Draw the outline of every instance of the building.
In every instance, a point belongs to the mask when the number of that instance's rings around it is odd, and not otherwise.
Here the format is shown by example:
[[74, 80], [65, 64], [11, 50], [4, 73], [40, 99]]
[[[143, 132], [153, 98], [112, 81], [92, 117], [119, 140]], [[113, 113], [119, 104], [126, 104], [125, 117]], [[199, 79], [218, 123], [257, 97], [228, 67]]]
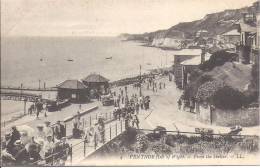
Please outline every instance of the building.
[[84, 102], [88, 100], [88, 88], [81, 82], [77, 80], [67, 80], [56, 86], [57, 90], [58, 88], [57, 96], [59, 100], [69, 99], [73, 102]]
[[236, 44], [239, 44], [240, 40], [240, 34], [237, 29], [232, 29], [234, 30], [231, 30], [222, 34], [221, 36], [223, 37], [224, 43]]
[[257, 37], [257, 19], [259, 22], [259, 1], [255, 2], [257, 3], [254, 3], [252, 8], [250, 11], [243, 13], [243, 16], [241, 20], [240, 19], [239, 27], [238, 31], [240, 32], [240, 36], [239, 55], [239, 61], [243, 63], [248, 64], [252, 63], [253, 64], [258, 62], [259, 60], [259, 40]]
[[207, 30], [201, 29], [203, 30], [199, 30], [197, 31], [195, 36], [198, 38], [199, 37], [208, 37], [209, 34]]
[[82, 79], [82, 82], [87, 86], [88, 86], [89, 89], [92, 96], [96, 94], [107, 94], [109, 90], [108, 91], [109, 87], [109, 80], [102, 76], [98, 74], [93, 73], [86, 77], [87, 78]]
[[176, 51], [176, 52], [174, 56], [174, 61], [173, 70], [175, 78], [175, 80], [177, 87], [182, 88], [183, 88], [183, 80], [182, 67], [181, 62], [182, 62], [186, 60], [191, 59], [195, 57], [200, 57], [202, 53], [202, 50], [200, 49], [182, 49], [184, 50]]
[[196, 69], [198, 69], [200, 64], [210, 59], [211, 55], [210, 53], [206, 53], [202, 51], [200, 58], [199, 56], [198, 56], [191, 59], [186, 60], [180, 63], [181, 68], [182, 70], [181, 74], [182, 84], [181, 88], [185, 89], [188, 84], [189, 84], [190, 80], [190, 76], [192, 72]]

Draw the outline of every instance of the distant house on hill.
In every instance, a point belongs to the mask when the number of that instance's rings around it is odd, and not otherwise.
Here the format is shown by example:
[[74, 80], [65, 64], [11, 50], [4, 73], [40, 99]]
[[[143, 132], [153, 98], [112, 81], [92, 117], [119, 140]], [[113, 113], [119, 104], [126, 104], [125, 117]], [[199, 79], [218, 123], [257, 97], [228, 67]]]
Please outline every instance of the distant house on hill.
[[197, 31], [195, 36], [198, 38], [199, 37], [207, 37], [209, 33], [208, 32], [207, 30], [202, 29]]
[[238, 44], [239, 44], [240, 40], [240, 34], [237, 29], [232, 29], [234, 30], [231, 30], [222, 34], [222, 36], [224, 40], [225, 43]]
[[67, 80], [56, 86], [57, 90], [58, 88], [58, 95], [57, 93], [58, 99], [64, 100], [65, 99], [69, 99], [73, 102], [83, 102], [87, 100], [88, 98], [88, 88], [81, 82], [77, 80]]
[[109, 84], [109, 80], [102, 76], [98, 74], [93, 73], [86, 77], [87, 78], [82, 79], [82, 82], [91, 90], [89, 91], [93, 93], [91, 94], [107, 94], [108, 92]]
[[239, 27], [238, 31], [240, 32], [240, 42], [239, 51], [240, 49], [239, 61], [245, 63], [245, 64], [254, 63], [252, 64], [259, 62], [259, 31], [257, 31], [257, 19], [259, 22], [259, 12], [260, 8], [259, 6], [260, 2], [259, 1], [253, 4], [256, 12], [249, 11], [244, 13], [243, 14], [243, 18], [240, 20]]

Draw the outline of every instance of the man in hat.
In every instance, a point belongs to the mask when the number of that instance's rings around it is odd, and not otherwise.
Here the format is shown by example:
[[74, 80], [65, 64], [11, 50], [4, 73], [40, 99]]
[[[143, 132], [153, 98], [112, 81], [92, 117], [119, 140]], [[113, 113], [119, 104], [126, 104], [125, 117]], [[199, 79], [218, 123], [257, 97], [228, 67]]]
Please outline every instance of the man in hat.
[[14, 144], [14, 149], [13, 147], [12, 154], [13, 156], [17, 153], [22, 149], [24, 148], [24, 146], [21, 141], [22, 140], [16, 140]]
[[44, 129], [45, 135], [49, 135], [53, 136], [53, 128], [50, 127], [50, 123], [52, 122], [49, 121], [45, 121], [45, 123], [44, 121], [45, 125]]
[[14, 126], [12, 127], [11, 140], [12, 144], [13, 143], [17, 140], [19, 140], [21, 136], [19, 131], [17, 130], [16, 126]]
[[37, 160], [34, 159], [38, 159], [37, 157], [38, 155], [33, 152], [33, 151], [37, 149], [37, 146], [31, 141], [31, 137], [29, 137], [27, 132], [25, 131], [23, 132], [21, 132], [21, 138], [22, 148], [15, 154], [16, 164], [18, 166], [27, 166]]
[[66, 136], [65, 130], [65, 126], [60, 123], [60, 121], [57, 121], [55, 129], [55, 133], [56, 139], [60, 140], [62, 137]]
[[44, 126], [42, 124], [38, 124], [40, 125], [37, 125], [37, 131], [35, 137], [36, 138], [40, 138], [45, 139], [46, 137], [44, 136], [46, 136], [44, 131], [43, 128]]

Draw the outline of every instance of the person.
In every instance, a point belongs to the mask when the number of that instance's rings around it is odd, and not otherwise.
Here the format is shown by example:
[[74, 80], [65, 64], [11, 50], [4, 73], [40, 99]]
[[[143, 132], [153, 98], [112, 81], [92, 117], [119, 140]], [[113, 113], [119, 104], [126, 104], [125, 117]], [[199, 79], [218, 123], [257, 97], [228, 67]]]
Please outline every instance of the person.
[[80, 128], [81, 123], [80, 119], [80, 115], [78, 114], [74, 116], [73, 127], [73, 131], [72, 135], [73, 133], [73, 138], [80, 138], [81, 137]]
[[137, 115], [134, 115], [134, 119], [136, 126], [137, 129], [139, 129], [139, 124], [140, 122]]
[[47, 137], [45, 142], [44, 143], [43, 148], [44, 156], [46, 163], [46, 164], [50, 164], [52, 162], [52, 158], [49, 156], [51, 156], [53, 152], [54, 144], [52, 140], [52, 134], [49, 134], [45, 137]]
[[182, 102], [180, 98], [177, 103], [178, 103], [178, 109], [181, 110]]
[[59, 120], [58, 120], [56, 124], [55, 131], [55, 135], [56, 139], [60, 140], [62, 137], [66, 136], [66, 132], [64, 131], [66, 131], [64, 125], [61, 124]]
[[97, 120], [94, 120], [94, 146], [97, 147], [99, 142], [101, 141], [100, 133], [99, 129], [99, 125]]
[[46, 136], [44, 131], [43, 128], [44, 126], [40, 124], [38, 124], [37, 127], [37, 131], [35, 137], [36, 138], [40, 138], [45, 139], [46, 137], [44, 136]]
[[19, 131], [17, 130], [16, 126], [14, 126], [12, 127], [11, 140], [12, 144], [13, 143], [17, 140], [19, 140], [21, 136]]
[[15, 162], [17, 166], [22, 166], [35, 165], [35, 162], [41, 159], [41, 158], [38, 152], [37, 151], [37, 146], [34, 142], [33, 144], [30, 136], [28, 136], [28, 132], [24, 131], [22, 132], [21, 133], [21, 141], [22, 145], [20, 150], [16, 153], [14, 157], [16, 161]]
[[94, 139], [94, 127], [92, 126], [88, 128], [86, 128], [85, 133], [85, 134], [84, 138], [87, 143], [93, 143]]
[[[53, 130], [50, 126], [50, 123], [52, 122], [48, 121], [43, 122], [45, 123], [45, 125], [44, 129], [45, 135], [51, 135], [53, 139]], [[47, 138], [47, 137], [46, 136], [46, 138]]]
[[6, 151], [11, 154], [13, 154], [14, 141], [13, 143], [11, 140], [11, 133], [6, 133], [5, 136], [6, 147]]
[[135, 107], [136, 114], [139, 114], [139, 104], [140, 103], [136, 102]]
[[12, 154], [13, 156], [20, 151], [23, 147], [22, 142], [21, 144], [21, 140], [16, 140], [14, 144], [14, 149], [13, 147]]
[[45, 117], [47, 117], [47, 107], [46, 103], [43, 103], [44, 116]]
[[61, 143], [59, 145], [61, 150], [60, 154], [59, 158], [60, 156], [60, 162], [61, 160], [60, 166], [64, 166], [68, 156], [69, 152], [69, 147], [70, 147], [68, 143], [67, 144], [67, 139], [68, 138], [65, 137], [61, 138]]
[[100, 137], [100, 139], [99, 139], [101, 143], [105, 143], [105, 126], [104, 128], [103, 124], [99, 123], [97, 127]]

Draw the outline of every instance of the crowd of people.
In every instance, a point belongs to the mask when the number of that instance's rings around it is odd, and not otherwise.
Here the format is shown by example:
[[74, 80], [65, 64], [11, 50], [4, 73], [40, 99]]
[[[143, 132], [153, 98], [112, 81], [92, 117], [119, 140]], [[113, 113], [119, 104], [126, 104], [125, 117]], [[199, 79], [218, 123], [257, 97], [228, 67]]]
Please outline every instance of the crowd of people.
[[4, 138], [1, 141], [2, 148], [1, 149], [1, 153], [2, 165], [9, 166], [24, 166], [47, 165], [56, 165], [60, 166], [65, 165], [65, 161], [67, 160], [70, 151], [70, 147], [67, 141], [64, 125], [59, 121], [52, 127], [50, 126], [50, 122], [46, 120], [45, 125], [38, 124], [36, 132], [31, 130], [33, 130], [31, 127], [25, 126], [18, 127], [14, 126], [12, 127], [11, 132], [6, 133]]

